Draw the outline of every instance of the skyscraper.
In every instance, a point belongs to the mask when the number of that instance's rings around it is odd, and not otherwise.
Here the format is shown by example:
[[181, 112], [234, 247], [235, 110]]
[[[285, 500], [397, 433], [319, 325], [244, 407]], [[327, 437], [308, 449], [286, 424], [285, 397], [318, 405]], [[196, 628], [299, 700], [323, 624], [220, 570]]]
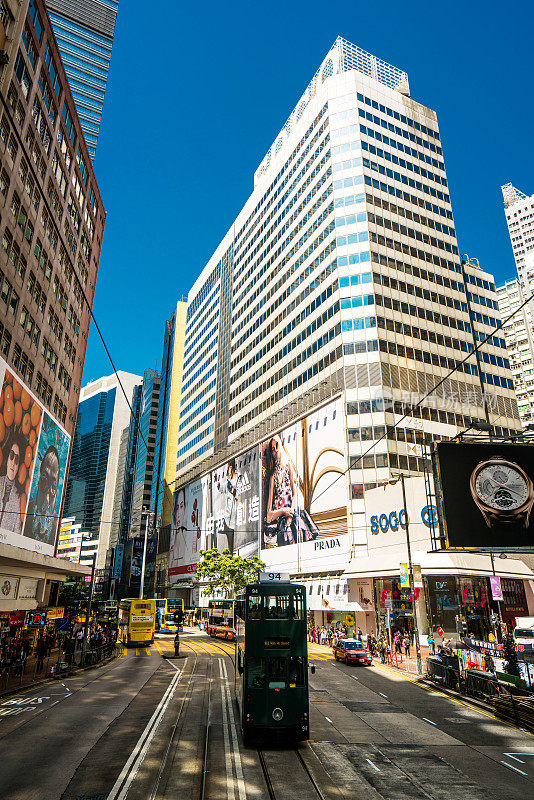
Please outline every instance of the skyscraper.
[[[534, 195], [528, 196], [509, 183], [501, 187], [504, 202], [506, 219], [507, 223], [519, 280], [521, 284], [525, 299], [534, 293]], [[530, 304], [531, 315], [534, 320], [534, 300]]]
[[497, 299], [500, 315], [503, 321], [513, 317], [503, 326], [503, 331], [509, 356], [521, 423], [525, 426], [534, 422], [534, 328], [529, 303], [525, 304], [526, 298], [520, 281], [516, 278], [497, 288]]
[[119, 0], [45, 0], [61, 56], [69, 82], [92, 162], [95, 157], [110, 64], [116, 18]]
[[[122, 482], [118, 473], [121, 446], [124, 430], [128, 428], [130, 421], [130, 409], [115, 374], [91, 382], [82, 389], [75, 432], [73, 441], [70, 467], [65, 496], [64, 518], [73, 518], [98, 546], [97, 564], [98, 578], [102, 579], [108, 547], [116, 541], [118, 533], [118, 520], [113, 519], [113, 512], [117, 505], [115, 497], [117, 491], [122, 492]], [[131, 404], [135, 386], [143, 380], [138, 376], [123, 372], [118, 372], [121, 382]]]
[[[258, 525], [262, 559], [295, 572], [345, 568], [350, 553], [367, 544], [364, 492], [388, 480], [394, 470], [420, 475], [425, 466], [424, 444], [456, 433], [488, 413], [498, 432], [520, 427], [504, 340], [494, 335], [477, 356], [461, 364], [467, 353], [499, 323], [493, 278], [474, 262], [460, 262], [436, 113], [410, 98], [407, 74], [338, 37], [256, 171], [252, 194], [189, 292], [177, 460], [177, 489], [185, 489], [176, 504], [175, 525], [182, 538], [170, 560], [170, 572], [186, 585], [201, 546], [228, 546], [245, 553], [257, 545]], [[276, 493], [289, 497], [302, 492], [303, 515], [282, 526], [280, 507], [270, 508]], [[386, 438], [385, 431], [443, 378], [438, 391]], [[293, 539], [299, 546], [294, 552], [278, 546]], [[189, 525], [203, 510], [203, 524]]]

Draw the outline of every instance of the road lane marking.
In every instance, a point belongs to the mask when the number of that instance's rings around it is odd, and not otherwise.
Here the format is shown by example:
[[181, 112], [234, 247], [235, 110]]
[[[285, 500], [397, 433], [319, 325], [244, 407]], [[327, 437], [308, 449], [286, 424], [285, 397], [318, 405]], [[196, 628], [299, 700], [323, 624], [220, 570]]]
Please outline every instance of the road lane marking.
[[229, 684], [226, 662], [223, 659], [222, 666], [225, 679], [228, 708], [228, 712], [230, 723], [230, 729], [233, 745], [232, 753], [233, 757], [237, 780], [238, 790], [240, 800], [246, 800], [246, 794], [243, 771], [240, 751], [237, 734], [237, 730], [234, 717], [233, 707]]
[[511, 769], [523, 775], [528, 777], [528, 774], [512, 765], [511, 765], [506, 762], [501, 760], [500, 764], [501, 763]]
[[380, 769], [368, 758], [364, 759], [378, 772], [380, 772]]
[[385, 694], [381, 692], [379, 692], [380, 695], [385, 698], [388, 699], [388, 696]]
[[329, 724], [333, 725], [333, 723], [331, 719], [329, 717], [325, 716], [325, 718]]
[[153, 737], [161, 721], [178, 683], [185, 669], [187, 658], [182, 670], [174, 674], [164, 694], [131, 753], [109, 794], [106, 800], [124, 800], [150, 745]]
[[524, 764], [526, 762], [509, 753], [504, 753], [505, 756]]
[[[223, 722], [223, 726], [224, 748], [226, 753], [230, 754], [230, 747], [229, 730], [225, 686], [223, 680], [222, 663], [222, 659], [219, 657], [219, 668], [221, 680], [221, 698]], [[232, 770], [231, 757], [225, 758], [226, 774], [227, 800], [234, 800], [235, 796]]]
[[438, 724], [432, 721], [427, 718], [423, 717], [422, 719], [430, 724], [434, 726], [438, 726], [436, 725]]

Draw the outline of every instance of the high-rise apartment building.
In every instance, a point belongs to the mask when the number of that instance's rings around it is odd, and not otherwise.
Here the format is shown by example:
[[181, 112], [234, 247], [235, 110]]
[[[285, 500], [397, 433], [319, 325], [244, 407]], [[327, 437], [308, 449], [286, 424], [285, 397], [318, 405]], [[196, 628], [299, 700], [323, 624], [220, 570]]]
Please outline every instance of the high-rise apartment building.
[[[534, 291], [534, 195], [527, 196], [510, 183], [501, 186], [505, 208], [505, 214], [519, 279], [526, 297], [532, 295]], [[531, 303], [531, 314], [534, 309], [534, 303]]]
[[76, 523], [81, 523], [81, 530], [90, 534], [90, 541], [98, 544], [97, 567], [99, 583], [103, 583], [107, 549], [117, 543], [119, 519], [114, 519], [114, 510], [117, 506], [116, 493], [122, 493], [123, 484], [118, 470], [123, 434], [130, 424], [130, 409], [135, 387], [143, 380], [138, 376], [119, 371], [118, 376], [127, 396], [125, 398], [116, 375], [101, 378], [88, 384], [82, 389], [74, 438], [64, 506], [64, 518], [74, 518]]
[[521, 422], [525, 426], [534, 422], [534, 329], [529, 302], [525, 304], [526, 299], [522, 284], [518, 279], [514, 279], [497, 288], [497, 299], [500, 315], [503, 321], [513, 317], [502, 327], [508, 351]]
[[70, 434], [74, 430], [105, 221], [105, 213], [83, 133], [76, 116], [74, 102], [45, 7], [41, 0], [30, 0], [27, 14], [21, 15], [24, 6], [3, 4], [3, 20], [8, 29], [5, 45], [9, 61], [1, 67], [0, 90], [2, 105], [0, 116], [0, 207], [2, 247], [0, 254], [0, 354]]
[[[345, 569], [350, 555], [367, 546], [364, 492], [389, 479], [393, 471], [420, 474], [425, 466], [424, 444], [454, 434], [488, 414], [498, 432], [518, 429], [519, 422], [504, 340], [497, 334], [465, 364], [462, 359], [499, 323], [493, 278], [472, 262], [461, 264], [436, 113], [410, 98], [407, 74], [338, 37], [257, 170], [252, 194], [189, 292], [177, 459], [177, 500], [169, 572], [186, 587], [201, 546], [226, 546], [244, 553], [259, 548], [266, 563], [287, 566], [294, 574]], [[409, 404], [421, 399], [443, 378], [438, 390], [413, 415], [400, 422]], [[303, 514], [282, 512], [283, 497], [302, 496]], [[191, 537], [190, 514], [204, 515]], [[386, 425], [402, 423], [385, 437]]]
[[61, 56], [69, 81], [76, 108], [92, 162], [95, 157], [109, 71], [115, 26], [119, 0], [45, 0]]

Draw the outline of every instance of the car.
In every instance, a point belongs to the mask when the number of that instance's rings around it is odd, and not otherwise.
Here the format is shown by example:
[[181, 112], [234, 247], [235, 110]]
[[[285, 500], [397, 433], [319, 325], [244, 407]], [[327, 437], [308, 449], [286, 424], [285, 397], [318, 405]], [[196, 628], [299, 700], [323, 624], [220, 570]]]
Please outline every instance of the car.
[[339, 640], [337, 644], [332, 649], [336, 660], [340, 660], [347, 664], [357, 664], [372, 665], [372, 657], [369, 649], [365, 646], [361, 640], [348, 638]]

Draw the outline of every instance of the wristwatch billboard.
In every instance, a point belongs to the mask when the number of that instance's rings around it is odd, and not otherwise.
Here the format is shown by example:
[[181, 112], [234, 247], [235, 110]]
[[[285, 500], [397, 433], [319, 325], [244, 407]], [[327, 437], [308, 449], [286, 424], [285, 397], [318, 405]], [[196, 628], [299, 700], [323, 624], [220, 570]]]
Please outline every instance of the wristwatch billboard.
[[531, 479], [519, 465], [502, 457], [496, 456], [480, 462], [474, 469], [470, 478], [470, 488], [473, 499], [480, 511], [488, 527], [492, 528], [503, 523], [516, 523], [527, 529], [532, 507], [534, 503], [534, 485]]

